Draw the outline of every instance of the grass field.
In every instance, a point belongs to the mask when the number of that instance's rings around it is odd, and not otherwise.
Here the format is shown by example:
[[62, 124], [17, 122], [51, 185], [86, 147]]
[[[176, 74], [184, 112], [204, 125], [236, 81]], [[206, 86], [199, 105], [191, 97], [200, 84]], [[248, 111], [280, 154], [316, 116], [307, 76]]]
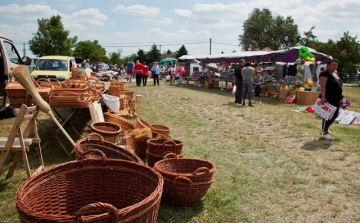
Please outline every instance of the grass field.
[[[205, 159], [214, 163], [217, 169], [215, 181], [203, 200], [193, 207], [187, 208], [178, 208], [162, 203], [159, 211], [158, 222], [324, 222], [360, 222], [360, 148], [360, 126], [334, 124], [331, 128], [334, 141], [320, 140], [321, 118], [315, 114], [307, 113], [296, 113], [291, 110], [297, 110], [302, 106], [295, 104], [287, 104], [265, 97], [262, 104], [256, 103], [254, 108], [235, 105], [233, 95], [229, 92], [212, 89], [208, 90], [190, 86], [174, 87], [162, 81], [160, 86], [135, 87], [133, 82], [126, 84], [128, 88], [143, 96], [143, 102], [136, 106], [139, 117], [151, 123], [165, 125], [171, 127], [171, 137], [184, 141], [184, 157]], [[5, 175], [0, 176], [0, 222], [19, 222], [14, 201], [16, 190], [26, 179], [25, 169], [20, 164], [12, 179], [5, 179]], [[47, 167], [71, 160], [56, 143], [53, 142], [43, 150], [44, 161]], [[360, 112], [360, 88], [344, 87], [344, 95], [351, 100], [351, 110]], [[5, 136], [9, 134], [14, 118], [0, 116], [0, 136]], [[74, 122], [74, 126], [85, 136], [91, 131], [78, 117]], [[42, 125], [48, 129], [55, 129], [55, 125], [42, 114]], [[32, 149], [29, 154], [31, 166], [35, 169], [37, 163], [36, 152]], [[71, 153], [75, 159], [74, 150], [64, 137], [59, 134]], [[43, 142], [47, 140], [46, 134], [39, 130]], [[79, 138], [71, 129], [67, 128], [74, 139]], [[83, 111], [82, 115], [91, 120], [87, 113]], [[63, 109], [62, 114], [69, 114], [69, 110]]]

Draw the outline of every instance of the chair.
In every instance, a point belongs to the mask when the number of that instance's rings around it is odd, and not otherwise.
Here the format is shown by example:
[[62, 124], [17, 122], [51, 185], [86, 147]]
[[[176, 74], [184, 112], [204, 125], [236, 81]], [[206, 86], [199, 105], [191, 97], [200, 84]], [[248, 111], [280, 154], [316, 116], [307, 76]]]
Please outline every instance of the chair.
[[[37, 116], [39, 111], [36, 106], [28, 107], [23, 104], [20, 109], [19, 113], [15, 121], [12, 129], [10, 133], [9, 137], [0, 137], [0, 175], [7, 171], [8, 171], [7, 178], [10, 178], [13, 174], [16, 167], [22, 154], [28, 178], [31, 174], [27, 154], [30, 145], [35, 144], [37, 145], [37, 150], [39, 159], [40, 167], [33, 173], [35, 174], [39, 172], [44, 169], [44, 167], [40, 144], [40, 139], [37, 132], [37, 128], [35, 120]], [[12, 163], [4, 167], [5, 162], [11, 151], [15, 153]], [[26, 121], [29, 121], [26, 128], [24, 132], [22, 131], [21, 124]], [[34, 133], [34, 138], [29, 138], [32, 129]]]

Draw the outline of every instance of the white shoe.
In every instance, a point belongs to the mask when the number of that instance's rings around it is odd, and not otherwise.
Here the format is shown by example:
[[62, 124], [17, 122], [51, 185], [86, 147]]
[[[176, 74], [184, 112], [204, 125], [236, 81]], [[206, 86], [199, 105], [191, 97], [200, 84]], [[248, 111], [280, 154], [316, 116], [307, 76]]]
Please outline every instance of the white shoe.
[[259, 103], [261, 104], [263, 102], [260, 101]]
[[333, 138], [329, 135], [331, 134], [325, 134], [327, 135], [323, 135], [322, 138], [328, 140], [333, 140]]

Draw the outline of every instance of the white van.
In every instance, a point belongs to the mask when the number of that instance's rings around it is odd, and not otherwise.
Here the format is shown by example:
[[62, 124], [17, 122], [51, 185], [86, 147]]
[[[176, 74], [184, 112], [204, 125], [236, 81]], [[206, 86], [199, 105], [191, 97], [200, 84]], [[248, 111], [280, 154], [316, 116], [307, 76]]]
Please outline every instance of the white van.
[[28, 57], [22, 59], [16, 48], [14, 44], [11, 40], [4, 37], [0, 36], [0, 111], [4, 111], [7, 110], [11, 112], [16, 116], [19, 111], [19, 108], [9, 108], [10, 104], [7, 96], [5, 90], [6, 85], [9, 83], [10, 79], [10, 71], [14, 69], [14, 68], [27, 62], [29, 63], [30, 58]]

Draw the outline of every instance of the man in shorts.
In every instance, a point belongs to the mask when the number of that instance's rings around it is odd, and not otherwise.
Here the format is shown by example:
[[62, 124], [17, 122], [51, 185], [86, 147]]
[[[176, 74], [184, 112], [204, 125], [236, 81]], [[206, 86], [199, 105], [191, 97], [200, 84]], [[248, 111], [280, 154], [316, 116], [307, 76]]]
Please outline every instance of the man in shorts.
[[126, 64], [127, 68], [127, 78], [131, 83], [131, 80], [133, 73], [134, 64], [132, 59], [130, 59], [130, 61]]

